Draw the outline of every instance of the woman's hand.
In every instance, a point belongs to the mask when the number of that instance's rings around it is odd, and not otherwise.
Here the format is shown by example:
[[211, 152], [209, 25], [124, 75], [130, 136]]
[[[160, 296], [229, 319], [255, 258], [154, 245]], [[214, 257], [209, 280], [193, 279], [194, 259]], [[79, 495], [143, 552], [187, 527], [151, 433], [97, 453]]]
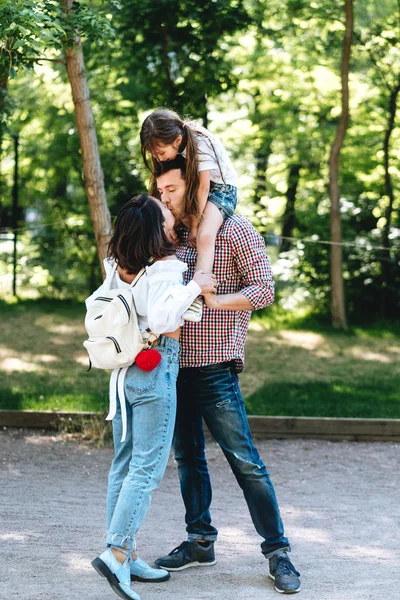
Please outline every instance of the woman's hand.
[[206, 273], [201, 270], [199, 270], [194, 273], [193, 280], [200, 286], [202, 294], [215, 293], [217, 288], [217, 281], [215, 275], [211, 273]]

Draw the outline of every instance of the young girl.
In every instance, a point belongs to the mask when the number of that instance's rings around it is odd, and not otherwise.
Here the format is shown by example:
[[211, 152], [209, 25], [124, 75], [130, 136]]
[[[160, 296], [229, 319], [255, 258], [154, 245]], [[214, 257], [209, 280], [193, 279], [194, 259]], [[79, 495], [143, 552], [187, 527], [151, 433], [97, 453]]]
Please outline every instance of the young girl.
[[[182, 154], [186, 160], [187, 186], [187, 207], [191, 216], [190, 239], [197, 249], [198, 255], [196, 270], [212, 271], [215, 251], [215, 241], [217, 233], [226, 218], [234, 214], [237, 200], [237, 176], [230, 159], [220, 139], [193, 121], [183, 121], [176, 112], [166, 109], [157, 109], [144, 120], [140, 134], [143, 160], [152, 173], [151, 194], [157, 193], [154, 174], [157, 163], [175, 159], [178, 153]], [[200, 322], [202, 314], [202, 303], [196, 301], [183, 316], [185, 320]], [[149, 153], [151, 157], [151, 165], [148, 160]]]
[[[148, 581], [163, 581], [169, 577], [168, 572], [150, 567], [140, 558], [135, 555], [135, 536], [143, 521], [150, 503], [151, 493], [159, 484], [167, 464], [174, 430], [176, 407], [176, 382], [179, 364], [179, 333], [182, 322], [181, 316], [198, 294], [216, 291], [215, 276], [197, 272], [187, 286], [183, 285], [183, 273], [188, 267], [176, 258], [172, 237], [175, 220], [171, 212], [158, 199], [143, 194], [129, 201], [119, 213], [109, 247], [110, 258], [105, 261], [106, 272], [112, 277], [114, 260], [118, 265], [114, 287], [132, 289], [140, 329], [144, 334], [149, 329], [159, 336], [156, 347], [162, 357], [159, 365], [152, 371], [141, 370], [135, 362], [127, 371], [124, 384], [125, 400], [120, 397], [113, 421], [113, 433], [115, 452], [108, 479], [107, 502], [107, 549], [91, 563], [97, 572], [106, 578], [117, 595], [128, 600], [140, 600], [140, 596], [131, 589], [131, 580]], [[143, 267], [147, 268], [133, 289], [128, 286]], [[123, 437], [123, 410], [127, 415], [127, 434]]]

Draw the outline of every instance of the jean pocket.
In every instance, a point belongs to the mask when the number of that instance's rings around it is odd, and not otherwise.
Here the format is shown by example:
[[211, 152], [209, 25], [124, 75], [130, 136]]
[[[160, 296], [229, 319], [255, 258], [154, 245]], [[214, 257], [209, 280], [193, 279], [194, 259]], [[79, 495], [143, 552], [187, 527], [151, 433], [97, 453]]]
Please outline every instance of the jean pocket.
[[157, 367], [150, 371], [145, 371], [139, 368], [134, 364], [130, 367], [126, 375], [125, 384], [126, 390], [133, 392], [136, 394], [143, 394], [152, 391], [156, 388], [163, 361], [161, 361]]

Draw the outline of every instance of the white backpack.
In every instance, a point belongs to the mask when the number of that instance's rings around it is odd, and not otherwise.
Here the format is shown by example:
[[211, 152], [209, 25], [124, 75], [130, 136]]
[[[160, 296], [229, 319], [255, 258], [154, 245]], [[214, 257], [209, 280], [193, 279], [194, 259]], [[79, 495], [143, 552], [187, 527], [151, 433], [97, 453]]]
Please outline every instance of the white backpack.
[[136, 357], [143, 349], [148, 347], [140, 331], [132, 291], [134, 286], [146, 270], [142, 269], [130, 285], [130, 289], [110, 289], [117, 265], [115, 261], [113, 268], [102, 285], [86, 300], [87, 312], [85, 319], [85, 325], [89, 338], [83, 343], [89, 355], [90, 366], [101, 369], [112, 369], [132, 366]]
[[87, 312], [85, 320], [85, 324], [89, 337], [83, 344], [89, 353], [90, 366], [103, 369], [113, 369], [111, 376], [109, 389], [110, 401], [109, 413], [105, 420], [112, 420], [117, 412], [117, 395], [120, 400], [122, 424], [122, 432], [121, 443], [126, 439], [127, 429], [127, 417], [124, 388], [125, 375], [128, 369], [134, 362], [138, 354], [143, 350], [150, 347], [158, 336], [150, 332], [145, 339], [139, 329], [137, 316], [132, 289], [145, 271], [144, 267], [130, 285], [130, 289], [111, 289], [112, 281], [118, 264], [114, 262], [113, 268], [103, 283], [91, 296], [86, 299]]

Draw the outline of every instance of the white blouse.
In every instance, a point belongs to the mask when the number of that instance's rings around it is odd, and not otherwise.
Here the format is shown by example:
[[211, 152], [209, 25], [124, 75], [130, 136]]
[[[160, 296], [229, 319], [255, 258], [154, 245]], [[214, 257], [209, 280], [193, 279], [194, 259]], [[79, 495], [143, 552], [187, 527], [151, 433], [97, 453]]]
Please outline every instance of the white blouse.
[[[183, 274], [187, 269], [187, 265], [179, 260], [168, 259], [158, 261], [147, 267], [145, 272], [138, 280], [132, 290], [140, 329], [143, 333], [148, 330], [158, 335], [174, 331], [183, 324], [182, 315], [201, 292], [200, 286], [192, 279], [185, 287], [183, 283]], [[120, 279], [118, 272], [116, 271], [110, 288], [128, 289], [130, 285]], [[114, 260], [109, 258], [104, 260], [106, 275], [111, 272]]]
[[[224, 183], [237, 187], [237, 174], [233, 166], [230, 158], [224, 146], [219, 138], [203, 127], [196, 127], [201, 133], [195, 133], [196, 140], [198, 145], [198, 172], [210, 170], [210, 181], [221, 184]], [[181, 153], [186, 159], [186, 147]]]

